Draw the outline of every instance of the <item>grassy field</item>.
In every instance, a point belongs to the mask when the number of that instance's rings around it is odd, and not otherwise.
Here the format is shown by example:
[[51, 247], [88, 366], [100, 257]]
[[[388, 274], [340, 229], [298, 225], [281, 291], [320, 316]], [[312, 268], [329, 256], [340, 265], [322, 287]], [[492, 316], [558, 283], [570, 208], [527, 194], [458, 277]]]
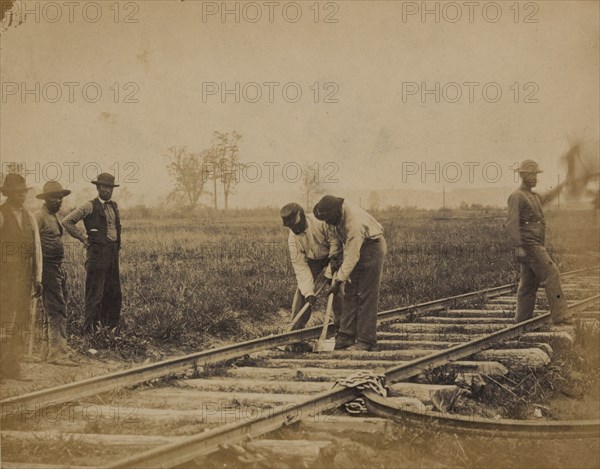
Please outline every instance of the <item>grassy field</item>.
[[[123, 244], [121, 255], [124, 330], [119, 338], [108, 332], [92, 342], [82, 342], [79, 337], [83, 316], [84, 273], [84, 250], [75, 244], [68, 245], [66, 266], [69, 275], [70, 309], [69, 331], [76, 347], [109, 348], [126, 357], [142, 357], [148, 348], [171, 347], [196, 350], [218, 341], [232, 341], [259, 335], [282, 323], [282, 310], [289, 310], [295, 284], [286, 244], [287, 230], [282, 227], [276, 209], [233, 213], [226, 215], [151, 219], [123, 212]], [[389, 210], [373, 213], [384, 226], [389, 248], [382, 285], [380, 310], [517, 281], [517, 270], [503, 226], [503, 213], [454, 213], [455, 218], [440, 218], [440, 212]], [[598, 212], [548, 212], [548, 248], [561, 271], [599, 264]]]

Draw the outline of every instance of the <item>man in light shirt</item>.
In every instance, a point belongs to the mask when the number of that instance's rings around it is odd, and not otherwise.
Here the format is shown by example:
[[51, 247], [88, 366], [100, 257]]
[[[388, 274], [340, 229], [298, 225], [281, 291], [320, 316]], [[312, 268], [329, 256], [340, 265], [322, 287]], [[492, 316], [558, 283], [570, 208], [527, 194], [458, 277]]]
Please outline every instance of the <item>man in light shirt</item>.
[[1, 192], [8, 199], [0, 207], [0, 245], [1, 251], [0, 274], [0, 376], [4, 379], [20, 379], [20, 366], [30, 334], [35, 332], [30, 329], [32, 292], [34, 297], [39, 297], [42, 293], [42, 259], [39, 236], [36, 220], [23, 206], [29, 189], [25, 183], [25, 179], [18, 174], [11, 173], [6, 176], [3, 184], [0, 188]]
[[387, 250], [382, 226], [369, 214], [361, 208], [341, 198], [325, 195], [314, 207], [315, 217], [334, 227], [343, 244], [343, 261], [330, 288], [330, 292], [338, 292], [342, 283], [346, 282], [340, 328], [336, 338], [336, 349], [360, 350], [375, 351], [377, 341], [376, 332], [378, 303], [383, 263]]
[[[326, 269], [324, 276], [330, 280], [339, 266], [342, 253], [341, 243], [334, 230], [324, 222], [316, 219], [312, 214], [306, 216], [303, 208], [298, 203], [289, 203], [281, 209], [280, 214], [284, 225], [290, 229], [288, 240], [291, 261], [298, 284], [292, 306], [292, 318], [294, 318], [307, 302], [311, 304], [292, 329], [302, 329], [310, 319], [312, 308], [316, 304], [315, 284], [321, 272]], [[333, 304], [334, 322], [337, 332], [342, 308], [342, 295], [340, 291], [335, 295]]]
[[[122, 300], [119, 267], [119, 252], [121, 240], [121, 228], [119, 211], [116, 203], [111, 200], [114, 187], [118, 187], [113, 176], [108, 173], [101, 173], [96, 180], [91, 182], [97, 186], [98, 197], [88, 202], [76, 209], [63, 219], [63, 225], [69, 234], [80, 241], [87, 248], [85, 302], [85, 320], [82, 333], [92, 333], [96, 331], [98, 326], [105, 326], [116, 330], [119, 326]], [[82, 219], [86, 230], [85, 234], [77, 228], [76, 224]]]
[[42, 192], [35, 197], [44, 201], [42, 207], [34, 213], [39, 231], [43, 260], [43, 269], [42, 276], [43, 292], [42, 296], [44, 308], [43, 327], [42, 359], [52, 364], [67, 366], [74, 366], [78, 365], [70, 357], [70, 351], [67, 345], [67, 335], [66, 331], [68, 294], [67, 289], [67, 273], [63, 266], [64, 255], [63, 234], [63, 227], [57, 215], [61, 207], [63, 198], [72, 192], [64, 188], [58, 181], [47, 181], [44, 186]]

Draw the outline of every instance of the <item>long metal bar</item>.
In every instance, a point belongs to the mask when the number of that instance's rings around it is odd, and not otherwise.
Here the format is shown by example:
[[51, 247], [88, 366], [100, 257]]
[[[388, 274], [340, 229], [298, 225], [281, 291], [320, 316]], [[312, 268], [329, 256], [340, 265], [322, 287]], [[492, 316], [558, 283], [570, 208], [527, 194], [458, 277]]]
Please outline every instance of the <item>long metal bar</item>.
[[[199, 367], [241, 357], [245, 355], [301, 341], [318, 338], [321, 326], [314, 327], [274, 335], [194, 353], [79, 381], [4, 399], [0, 403], [0, 408], [3, 417], [12, 413], [23, 412], [35, 406], [60, 404], [109, 391], [119, 387], [125, 387]], [[386, 322], [416, 314], [421, 315], [442, 309], [459, 301], [483, 295], [487, 297], [502, 295], [516, 288], [516, 283], [496, 287], [389, 310], [378, 313], [378, 322]], [[570, 277], [582, 272], [598, 269], [598, 266], [562, 273], [563, 278]], [[333, 324], [329, 325], [329, 333], [333, 332]]]
[[517, 438], [527, 437], [536, 439], [551, 438], [600, 438], [600, 419], [574, 421], [570, 420], [552, 421], [526, 421], [509, 419], [495, 420], [472, 416], [455, 415], [439, 412], [416, 412], [400, 408], [394, 405], [393, 402], [369, 390], [364, 390], [363, 394], [368, 410], [380, 417], [391, 418], [403, 423], [419, 424], [425, 426], [432, 431], [443, 430], [456, 432], [473, 433], [480, 435], [486, 434], [494, 437]]
[[[273, 431], [287, 423], [335, 408], [357, 396], [359, 392], [353, 388], [335, 388], [312, 397], [301, 403], [279, 407], [271, 416], [267, 416], [247, 422], [240, 422], [228, 425], [190, 437], [183, 441], [167, 445], [123, 459], [105, 467], [105, 469], [142, 468], [147, 469], [173, 467], [200, 456], [208, 454], [216, 450], [220, 444], [238, 442]], [[488, 335], [482, 338], [450, 348], [390, 369], [385, 372], [386, 379], [391, 381], [413, 377], [430, 367], [436, 367], [457, 359], [466, 357], [486, 349], [493, 343], [504, 338], [513, 337], [523, 331], [540, 328], [551, 316], [547, 313], [536, 318]], [[600, 294], [570, 305], [569, 309], [578, 309], [599, 300]]]

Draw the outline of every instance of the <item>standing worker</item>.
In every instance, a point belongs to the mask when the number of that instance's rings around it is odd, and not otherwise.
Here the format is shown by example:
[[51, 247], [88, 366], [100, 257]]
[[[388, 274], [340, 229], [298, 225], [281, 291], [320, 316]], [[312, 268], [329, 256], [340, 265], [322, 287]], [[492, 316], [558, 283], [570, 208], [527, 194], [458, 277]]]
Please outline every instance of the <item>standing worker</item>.
[[555, 324], [563, 322], [567, 319], [567, 303], [562, 288], [558, 269], [549, 256], [545, 247], [545, 230], [546, 224], [542, 207], [556, 197], [565, 184], [561, 184], [545, 194], [539, 194], [531, 191], [537, 184], [537, 175], [542, 172], [534, 160], [524, 160], [517, 169], [522, 180], [521, 186], [508, 197], [508, 214], [506, 226], [516, 251], [516, 258], [520, 266], [520, 280], [517, 293], [516, 321], [521, 322], [532, 318], [535, 304], [538, 287], [543, 283], [550, 308], [552, 322]]
[[77, 365], [69, 356], [66, 335], [67, 311], [67, 299], [66, 272], [63, 267], [64, 249], [62, 240], [63, 228], [57, 214], [61, 207], [63, 198], [72, 192], [64, 189], [58, 181], [48, 181], [43, 188], [43, 192], [35, 197], [44, 200], [43, 206], [36, 212], [35, 216], [39, 231], [43, 260], [43, 267], [42, 278], [43, 292], [42, 296], [44, 308], [42, 353], [42, 359], [52, 364], [71, 366]]
[[20, 366], [29, 334], [35, 332], [29, 330], [32, 292], [34, 297], [39, 297], [42, 293], [42, 263], [38, 229], [35, 219], [23, 206], [27, 193], [30, 188], [26, 187], [25, 180], [21, 175], [12, 173], [7, 175], [0, 190], [7, 199], [0, 207], [0, 246], [1, 250], [0, 271], [0, 377], [11, 379], [20, 379]]
[[[312, 308], [316, 302], [315, 285], [320, 273], [326, 268], [325, 277], [331, 279], [341, 264], [342, 249], [340, 240], [334, 230], [324, 222], [316, 219], [312, 213], [306, 216], [303, 208], [298, 203], [290, 203], [281, 208], [280, 214], [284, 225], [290, 229], [288, 240], [291, 261], [298, 284], [292, 304], [292, 319], [296, 316], [308, 301], [311, 305], [294, 326], [293, 330], [302, 329], [309, 320]], [[337, 292], [333, 302], [334, 322], [337, 332], [342, 308], [342, 292]]]
[[345, 289], [342, 314], [339, 332], [336, 338], [335, 349], [362, 350], [375, 351], [377, 341], [376, 332], [378, 303], [383, 264], [387, 249], [382, 227], [371, 215], [361, 208], [341, 198], [327, 195], [323, 197], [314, 207], [315, 217], [334, 227], [343, 244], [343, 262], [330, 288], [330, 292], [337, 292], [340, 288], [341, 284], [348, 281]]
[[[116, 203], [111, 200], [113, 189], [120, 186], [116, 184], [114, 176], [108, 173], [102, 173], [92, 183], [96, 185], [99, 196], [76, 209], [63, 219], [63, 225], [69, 234], [82, 242], [87, 251], [86, 270], [85, 305], [85, 320], [83, 328], [83, 334], [95, 332], [98, 325], [117, 329], [120, 323], [121, 303], [122, 299], [119, 268], [119, 252], [121, 240], [121, 228], [119, 211]], [[86, 235], [75, 226], [81, 219], [85, 223]]]

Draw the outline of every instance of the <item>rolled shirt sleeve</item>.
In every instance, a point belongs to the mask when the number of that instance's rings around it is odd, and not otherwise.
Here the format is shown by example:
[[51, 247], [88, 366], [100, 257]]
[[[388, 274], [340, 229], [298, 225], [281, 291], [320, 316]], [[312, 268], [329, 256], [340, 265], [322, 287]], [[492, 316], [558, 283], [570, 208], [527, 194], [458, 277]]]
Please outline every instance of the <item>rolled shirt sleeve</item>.
[[290, 233], [288, 240], [288, 244], [292, 266], [294, 270], [299, 288], [303, 296], [307, 297], [308, 296], [314, 295], [314, 281], [312, 273], [308, 265], [306, 253], [302, 249], [301, 245], [297, 242], [293, 233]]
[[344, 257], [343, 262], [337, 274], [337, 279], [343, 282], [347, 281], [359, 260], [361, 248], [365, 238], [364, 234], [360, 227], [361, 226], [350, 226], [347, 233], [346, 242], [344, 246]]
[[[335, 230], [335, 228], [329, 225], [325, 225], [326, 233], [326, 239], [329, 246], [329, 251], [328, 258], [331, 259], [337, 257], [341, 254], [343, 250], [341, 241]], [[325, 278], [330, 279], [334, 276], [330, 265], [328, 265], [324, 274]]]
[[77, 228], [76, 224], [87, 216], [93, 212], [93, 207], [91, 202], [86, 202], [85, 204], [77, 208], [70, 213], [63, 219], [62, 224], [63, 226], [70, 235], [84, 243], [87, 241], [87, 236], [81, 230]]
[[375, 240], [383, 236], [383, 228], [379, 222], [367, 212], [361, 208], [349, 202], [344, 201], [342, 212], [342, 218], [335, 228], [341, 242], [343, 242], [343, 262], [337, 274], [337, 278], [342, 282], [347, 281], [359, 260], [362, 246], [366, 239]]

